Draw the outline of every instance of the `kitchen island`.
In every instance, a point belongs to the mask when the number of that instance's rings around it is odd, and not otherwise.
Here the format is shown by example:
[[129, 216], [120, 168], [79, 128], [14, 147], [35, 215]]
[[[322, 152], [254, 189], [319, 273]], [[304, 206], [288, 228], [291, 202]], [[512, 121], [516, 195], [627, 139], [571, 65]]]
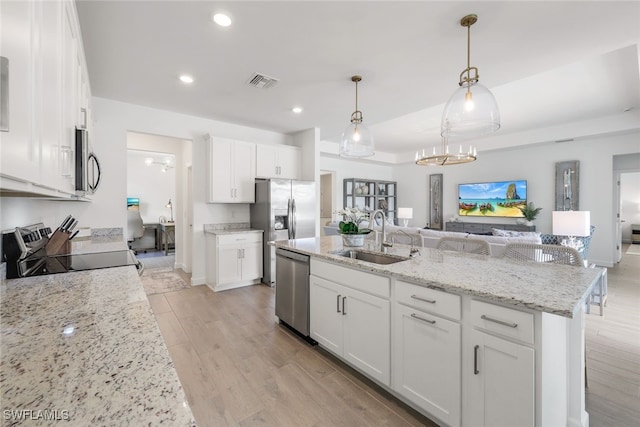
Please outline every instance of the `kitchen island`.
[[410, 246], [398, 245], [389, 249], [389, 254], [404, 257], [403, 261], [386, 265], [360, 261], [335, 253], [344, 249], [340, 235], [275, 242], [274, 246], [311, 256], [310, 297], [311, 337], [321, 345], [407, 403], [440, 423], [454, 426], [503, 425], [545, 426], [550, 425], [588, 426], [588, 418], [584, 402], [584, 304], [595, 284], [602, 276], [602, 269], [548, 264], [523, 263], [486, 256], [422, 248], [419, 257], [408, 258]]
[[[0, 401], [2, 405], [3, 425], [18, 425], [30, 420], [67, 421], [72, 425], [157, 425], [190, 426], [195, 424], [182, 387], [152, 312], [135, 267], [126, 266], [6, 280], [0, 284], [1, 317], [0, 372]], [[75, 247], [73, 252], [114, 250], [127, 247], [121, 236], [97, 242], [85, 242]]]

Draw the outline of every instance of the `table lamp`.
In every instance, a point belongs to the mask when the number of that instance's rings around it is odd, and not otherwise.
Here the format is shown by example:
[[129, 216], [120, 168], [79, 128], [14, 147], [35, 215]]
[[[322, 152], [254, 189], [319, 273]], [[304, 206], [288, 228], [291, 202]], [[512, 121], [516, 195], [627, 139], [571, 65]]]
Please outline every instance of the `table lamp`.
[[559, 236], [569, 236], [569, 242], [563, 242], [560, 244], [578, 249], [579, 244], [575, 240], [576, 236], [585, 237], [590, 235], [590, 211], [552, 211], [552, 234]]
[[403, 226], [406, 227], [408, 226], [408, 220], [413, 218], [413, 209], [411, 208], [404, 208], [400, 207], [399, 209], [398, 207], [398, 213], [397, 215], [398, 219], [402, 219], [403, 221]]
[[170, 221], [168, 222], [174, 222], [172, 208], [172, 203], [170, 198], [168, 202], [165, 206], [165, 207], [170, 208]]

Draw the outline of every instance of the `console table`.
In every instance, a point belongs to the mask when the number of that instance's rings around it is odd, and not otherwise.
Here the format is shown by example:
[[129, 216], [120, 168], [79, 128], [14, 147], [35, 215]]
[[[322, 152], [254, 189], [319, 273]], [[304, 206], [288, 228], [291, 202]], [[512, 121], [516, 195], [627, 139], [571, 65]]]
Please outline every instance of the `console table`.
[[513, 231], [531, 232], [536, 231], [536, 225], [531, 226], [516, 224], [504, 224], [488, 223], [466, 222], [454, 222], [450, 221], [445, 223], [445, 231], [464, 232], [475, 234], [481, 234], [490, 233], [493, 228], [498, 229]]
[[170, 241], [170, 238], [172, 243], [175, 243], [175, 222], [168, 223], [160, 223], [160, 228], [162, 235], [161, 241], [164, 245], [165, 256], [168, 255], [168, 250]]

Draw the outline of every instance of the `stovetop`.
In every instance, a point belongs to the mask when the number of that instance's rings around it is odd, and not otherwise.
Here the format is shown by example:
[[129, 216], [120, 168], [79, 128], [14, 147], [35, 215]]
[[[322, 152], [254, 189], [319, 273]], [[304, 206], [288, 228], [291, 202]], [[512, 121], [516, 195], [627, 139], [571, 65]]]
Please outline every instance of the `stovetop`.
[[140, 270], [143, 266], [135, 257], [132, 251], [128, 250], [103, 252], [79, 254], [57, 255], [53, 255], [21, 262], [21, 269], [23, 272], [23, 276], [33, 276], [78, 271], [133, 265], [134, 265]]

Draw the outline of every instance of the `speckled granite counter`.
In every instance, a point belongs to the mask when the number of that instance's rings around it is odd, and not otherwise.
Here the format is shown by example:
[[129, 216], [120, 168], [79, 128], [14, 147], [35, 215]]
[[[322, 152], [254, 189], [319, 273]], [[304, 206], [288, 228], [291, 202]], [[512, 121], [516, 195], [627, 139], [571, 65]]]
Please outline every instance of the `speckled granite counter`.
[[[583, 268], [552, 264], [527, 264], [493, 257], [425, 248], [420, 248], [421, 253], [418, 257], [394, 264], [384, 265], [370, 263], [332, 254], [331, 252], [343, 249], [341, 236], [322, 237], [272, 242], [273, 245], [309, 255], [318, 258], [362, 270], [377, 273], [452, 292], [471, 295], [502, 303], [549, 313], [571, 318], [578, 311], [602, 273], [601, 268]], [[409, 256], [409, 246], [396, 244], [387, 253], [404, 256]], [[348, 249], [374, 249], [365, 247]]]
[[204, 232], [209, 234], [218, 235], [223, 235], [245, 233], [263, 233], [263, 230], [259, 229], [250, 228], [249, 223], [236, 223], [232, 224], [204, 224]]
[[[0, 284], [1, 318], [0, 371], [0, 398], [4, 419], [3, 425], [17, 425], [39, 414], [51, 414], [73, 426], [104, 425], [116, 426], [151, 425], [188, 426], [194, 423], [191, 411], [135, 268], [130, 266], [6, 280]], [[17, 411], [13, 417], [7, 411]]]

